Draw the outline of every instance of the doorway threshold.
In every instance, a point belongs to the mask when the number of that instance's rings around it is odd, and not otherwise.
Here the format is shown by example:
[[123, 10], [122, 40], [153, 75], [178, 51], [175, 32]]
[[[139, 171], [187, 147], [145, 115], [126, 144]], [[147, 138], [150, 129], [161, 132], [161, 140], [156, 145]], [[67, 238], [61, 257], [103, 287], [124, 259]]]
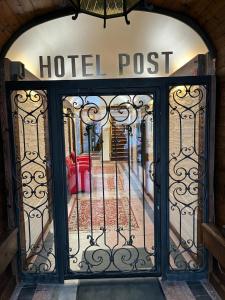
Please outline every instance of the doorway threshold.
[[66, 280], [64, 284], [45, 284], [31, 285], [21, 284], [17, 286], [10, 300], [90, 300], [152, 300], [193, 300], [197, 299], [212, 300], [221, 300], [212, 285], [206, 280], [192, 282], [188, 281], [163, 281], [159, 278], [125, 278], [111, 279], [92, 279], [70, 280]]

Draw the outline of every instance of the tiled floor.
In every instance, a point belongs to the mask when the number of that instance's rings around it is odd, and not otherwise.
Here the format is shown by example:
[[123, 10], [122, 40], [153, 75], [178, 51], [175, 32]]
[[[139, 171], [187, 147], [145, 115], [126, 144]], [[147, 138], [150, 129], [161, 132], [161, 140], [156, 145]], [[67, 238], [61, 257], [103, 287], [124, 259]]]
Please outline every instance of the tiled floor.
[[88, 299], [97, 300], [177, 300], [221, 300], [211, 285], [207, 281], [189, 282], [170, 282], [147, 278], [137, 278], [133, 279], [124, 279], [92, 280], [80, 280], [82, 281], [75, 280], [66, 282], [64, 285], [56, 284], [42, 284], [35, 286], [18, 286], [15, 291], [10, 300], [90, 300]]

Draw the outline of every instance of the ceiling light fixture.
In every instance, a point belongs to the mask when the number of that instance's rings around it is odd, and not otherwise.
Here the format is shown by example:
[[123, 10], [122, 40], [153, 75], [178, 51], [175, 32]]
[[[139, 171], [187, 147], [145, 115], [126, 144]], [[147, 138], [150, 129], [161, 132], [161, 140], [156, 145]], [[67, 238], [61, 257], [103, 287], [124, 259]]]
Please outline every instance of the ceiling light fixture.
[[100, 18], [104, 19], [104, 29], [106, 26], [106, 20], [112, 18], [120, 17], [122, 16], [124, 17], [127, 24], [131, 24], [127, 17], [128, 13], [132, 11], [140, 2], [143, 2], [143, 0], [70, 0], [70, 1], [73, 6], [75, 10], [75, 16], [72, 16], [73, 20], [77, 19], [79, 13], [83, 13], [91, 15]]

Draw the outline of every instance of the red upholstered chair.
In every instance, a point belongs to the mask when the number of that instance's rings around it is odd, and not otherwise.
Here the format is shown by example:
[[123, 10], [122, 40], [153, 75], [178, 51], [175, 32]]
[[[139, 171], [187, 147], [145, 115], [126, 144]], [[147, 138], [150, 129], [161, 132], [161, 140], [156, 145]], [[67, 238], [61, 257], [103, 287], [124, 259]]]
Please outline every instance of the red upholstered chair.
[[77, 176], [78, 171], [76, 170], [76, 166], [73, 162], [70, 157], [67, 156], [66, 159], [67, 175], [67, 179], [68, 187], [70, 194], [78, 193], [78, 186], [79, 176]]
[[74, 194], [78, 193], [79, 181], [79, 177], [78, 170], [76, 170], [76, 166], [74, 163], [70, 168], [70, 174], [67, 180], [68, 180], [68, 183], [70, 194]]
[[72, 162], [74, 158], [75, 160], [75, 154], [73, 151], [68, 158], [68, 155], [66, 158], [67, 173], [67, 177], [68, 187], [70, 194], [74, 194], [80, 192], [78, 191], [85, 192], [89, 192], [90, 190], [90, 178], [89, 176], [90, 172], [89, 170], [91, 166], [91, 160], [89, 156], [87, 155], [76, 156], [77, 163]]
[[92, 165], [92, 161], [90, 157], [85, 155], [86, 156], [77, 156], [77, 162], [79, 163], [83, 163], [90, 164], [90, 167]]
[[74, 164], [76, 161], [76, 155], [74, 151], [72, 151], [70, 155], [70, 158], [73, 162]]
[[79, 175], [80, 179], [79, 184], [79, 191], [84, 192], [90, 192], [90, 179], [89, 175], [90, 173], [89, 168], [89, 164], [83, 162], [79, 162], [78, 165]]

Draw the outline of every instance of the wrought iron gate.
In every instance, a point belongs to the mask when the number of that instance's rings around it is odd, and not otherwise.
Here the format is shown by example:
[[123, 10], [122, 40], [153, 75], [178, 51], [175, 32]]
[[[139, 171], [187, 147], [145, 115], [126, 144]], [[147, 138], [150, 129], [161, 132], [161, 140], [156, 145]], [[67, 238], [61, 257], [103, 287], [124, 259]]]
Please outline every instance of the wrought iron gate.
[[173, 278], [201, 278], [206, 275], [207, 267], [206, 254], [202, 244], [200, 223], [207, 221], [208, 215], [209, 176], [208, 163], [210, 151], [209, 142], [211, 77], [186, 77], [180, 78], [136, 79], [122, 80], [8, 82], [7, 86], [12, 142], [12, 156], [14, 168], [15, 211], [19, 230], [19, 244], [18, 263], [21, 276], [24, 280], [51, 281], [63, 281], [64, 279], [90, 277], [157, 276], [161, 275]]

